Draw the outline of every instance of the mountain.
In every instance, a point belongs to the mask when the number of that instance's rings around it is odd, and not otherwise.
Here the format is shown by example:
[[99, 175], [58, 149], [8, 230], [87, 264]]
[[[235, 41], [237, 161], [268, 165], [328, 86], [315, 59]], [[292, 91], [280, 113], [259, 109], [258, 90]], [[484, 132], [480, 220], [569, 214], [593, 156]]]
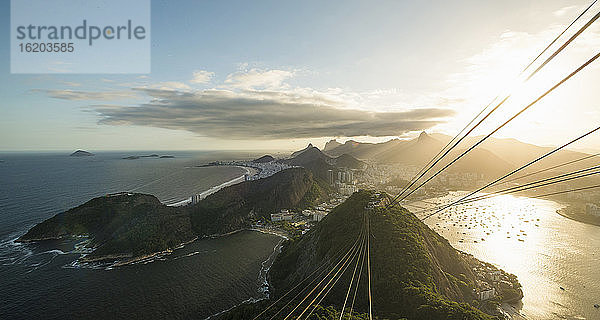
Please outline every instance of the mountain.
[[194, 239], [195, 235], [192, 231], [190, 218], [183, 208], [165, 206], [155, 197], [151, 195], [126, 193], [122, 193], [95, 198], [79, 206], [57, 215], [35, 226], [17, 240], [25, 242], [64, 238], [74, 236], [88, 236], [91, 242], [90, 246], [96, 249], [89, 255], [85, 257], [88, 261], [104, 257], [113, 257], [130, 258], [173, 248], [184, 242]]
[[338, 157], [332, 157], [324, 153], [316, 147], [315, 148], [311, 143], [307, 148], [293, 153], [293, 157], [289, 159], [279, 160], [283, 163], [294, 166], [300, 166], [310, 170], [318, 178], [323, 181], [328, 181], [328, 171], [331, 170], [335, 171], [341, 168], [349, 168], [351, 169], [364, 167], [365, 163], [348, 154], [343, 154]]
[[339, 167], [343, 167], [351, 169], [362, 169], [366, 165], [365, 162], [359, 160], [352, 156], [348, 154], [342, 154], [342, 155], [338, 157], [333, 159], [333, 162], [335, 166]]
[[[552, 147], [544, 147], [522, 142], [513, 138], [498, 138], [490, 137], [477, 148], [485, 149], [495, 154], [506, 161], [514, 165], [521, 165], [553, 149]], [[483, 138], [483, 136], [466, 137], [458, 147], [463, 148], [469, 147]], [[571, 159], [585, 155], [583, 153], [566, 150], [561, 150], [557, 154], [560, 158], [565, 157]], [[432, 135], [434, 138], [444, 142], [450, 141], [452, 137], [442, 134], [437, 133]]]
[[260, 219], [265, 220], [270, 219], [270, 214], [283, 209], [301, 209], [314, 204], [327, 197], [325, 192], [314, 179], [311, 172], [303, 168], [290, 168], [282, 171], [270, 177], [237, 184], [223, 189], [207, 197], [196, 205], [189, 208], [193, 230], [199, 235], [210, 235], [220, 233], [225, 233], [243, 228], [249, 227], [251, 223]]
[[292, 165], [296, 165], [301, 166], [304, 164], [315, 161], [321, 161], [325, 162], [329, 164], [333, 164], [333, 159], [311, 144], [309, 144], [307, 148], [294, 152], [291, 157], [287, 162]]
[[323, 153], [317, 148], [309, 144], [308, 148], [292, 153], [293, 157], [289, 159], [280, 160], [280, 162], [293, 166], [299, 166], [310, 170], [316, 178], [320, 180], [323, 186], [328, 179], [328, 170], [334, 170], [333, 159]]
[[[475, 148], [460, 159], [447, 169], [450, 172], [468, 172], [482, 174], [492, 177], [498, 177], [516, 168], [515, 166], [509, 163], [488, 150]], [[445, 165], [465, 151], [465, 149], [453, 151], [448, 154], [448, 160], [439, 162], [443, 165]], [[441, 168], [441, 164], [434, 168]]]
[[357, 142], [353, 140], [348, 140], [343, 144], [335, 148], [326, 150], [326, 153], [331, 156], [339, 156], [343, 154], [349, 154], [359, 159], [377, 159], [381, 153], [382, 153], [406, 144], [409, 142], [405, 140], [394, 139], [383, 143], [365, 143]]
[[306, 152], [304, 151], [312, 150], [310, 149], [315, 148], [310, 142], [309, 145], [305, 148], [301, 150], [294, 152], [291, 154], [291, 158], [295, 158], [296, 157], [300, 154]]
[[265, 155], [261, 157], [256, 159], [252, 160], [253, 163], [264, 163], [271, 162], [275, 160], [275, 158], [269, 155]]
[[312, 177], [312, 173], [302, 168], [291, 168], [264, 179], [244, 182], [224, 188], [204, 199], [195, 205], [180, 207], [172, 207], [164, 205], [153, 195], [122, 193], [95, 198], [77, 207], [56, 215], [36, 225], [17, 241], [28, 242], [84, 236], [89, 237], [89, 247], [94, 248], [93, 252], [82, 259], [93, 260], [123, 258], [133, 260], [147, 255], [172, 249], [199, 236], [206, 236], [225, 233], [250, 227], [252, 222], [269, 217], [269, 214], [284, 208], [293, 209], [301, 209], [320, 201], [327, 196]]
[[[346, 153], [359, 158], [367, 158], [380, 163], [391, 164], [396, 163], [421, 167], [428, 163], [450, 141], [450, 137], [438, 134], [430, 135], [422, 131], [417, 138], [412, 140], [392, 140], [382, 143], [375, 144], [350, 141], [329, 151], [328, 154]], [[514, 161], [508, 162], [504, 157], [484, 148], [476, 148], [467, 154], [449, 168], [447, 172], [466, 172], [481, 173], [490, 176], [497, 176], [515, 168]], [[451, 152], [434, 168], [440, 168], [463, 152], [469, 144], [461, 144]], [[503, 154], [507, 158], [511, 158], [508, 146]], [[528, 152], [538, 152], [539, 150]]]
[[[258, 319], [269, 319], [278, 309], [283, 308], [283, 315], [288, 314], [301, 298], [293, 299], [296, 291], [286, 297], [285, 293], [303, 279], [317, 278], [313, 285], [322, 277], [317, 272], [323, 263], [331, 269], [341, 254], [349, 249], [359, 234], [366, 215], [370, 219], [370, 253], [372, 301], [375, 316], [380, 319], [487, 319], [500, 315], [496, 306], [503, 301], [519, 301], [523, 296], [516, 277], [455, 249], [442, 237], [433, 231], [407, 210], [396, 207], [388, 209], [381, 207], [370, 209], [366, 208], [375, 197], [373, 192], [363, 190], [354, 194], [343, 203], [334, 209], [317, 225], [301, 238], [288, 241], [270, 269], [269, 278], [272, 289], [270, 301], [238, 307], [219, 319], [250, 319], [283, 296], [282, 300]], [[338, 319], [353, 272], [350, 267], [332, 288], [316, 310], [318, 319]], [[365, 319], [364, 314], [368, 312], [366, 266], [358, 283], [359, 289], [352, 319]], [[493, 300], [479, 301], [475, 296], [473, 290], [484, 284], [495, 288], [498, 294]], [[499, 272], [499, 277], [506, 282], [485, 280], [490, 272]], [[309, 285], [305, 292], [311, 290]], [[294, 300], [286, 306], [290, 299]]]
[[[547, 147], [539, 146], [523, 142], [513, 138], [498, 138], [490, 137], [476, 149], [487, 150], [514, 167], [521, 166], [554, 149], [554, 147]], [[564, 163], [587, 156], [588, 154], [567, 149], [563, 149], [546, 158], [537, 164], [533, 165], [522, 171], [524, 173], [530, 172]], [[553, 172], [568, 172], [597, 165], [598, 158], [593, 157], [586, 160], [562, 167]], [[458, 147], [463, 149], [472, 145], [483, 138], [483, 136], [476, 136], [474, 137], [467, 137]], [[431, 134], [434, 138], [444, 142], [450, 141], [451, 137], [443, 134]], [[544, 176], [538, 176], [535, 178], [541, 178]]]
[[333, 139], [333, 140], [328, 141], [325, 145], [323, 149], [323, 151], [327, 151], [335, 148], [342, 145], [342, 144], [337, 141], [338, 140]]
[[78, 150], [69, 155], [71, 156], [76, 157], [94, 156], [94, 154], [83, 150]]
[[438, 140], [431, 137], [424, 132], [422, 132], [419, 137], [402, 144], [397, 144], [393, 147], [382, 151], [377, 154], [377, 161], [384, 163], [400, 163], [417, 165], [426, 163], [437, 154], [439, 150], [443, 148], [445, 144]]

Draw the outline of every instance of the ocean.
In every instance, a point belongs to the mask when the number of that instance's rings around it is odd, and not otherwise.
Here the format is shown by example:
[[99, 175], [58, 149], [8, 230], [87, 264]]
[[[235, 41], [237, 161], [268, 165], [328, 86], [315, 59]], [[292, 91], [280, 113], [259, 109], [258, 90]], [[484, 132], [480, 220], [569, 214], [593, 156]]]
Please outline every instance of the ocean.
[[[555, 211], [565, 206], [553, 201], [508, 195], [504, 195], [451, 208], [426, 220], [426, 224], [448, 240], [452, 246], [516, 275], [523, 287], [524, 297], [516, 310], [529, 319], [600, 319], [600, 310], [593, 305], [600, 304], [600, 227], [571, 220], [560, 215]], [[419, 207], [430, 206], [434, 203], [447, 203], [464, 192], [453, 192], [447, 196], [416, 203]], [[419, 211], [419, 209], [406, 205], [409, 210]]]
[[128, 266], [110, 269], [107, 265], [79, 265], [75, 262], [79, 255], [75, 250], [76, 241], [52, 241], [35, 244], [18, 244], [13, 241], [34, 225], [58, 213], [105, 194], [126, 191], [153, 194], [166, 204], [179, 203], [194, 195], [239, 178], [245, 173], [245, 169], [234, 167], [196, 167], [214, 160], [245, 159], [257, 156], [249, 153], [199, 152], [174, 152], [157, 154], [175, 156], [175, 158], [143, 158], [128, 160], [121, 158], [133, 155], [148, 155], [156, 152], [104, 152], [91, 157], [70, 157], [66, 154], [52, 153], [20, 153], [0, 154], [0, 252], [0, 319], [7, 319], [95, 319], [100, 318], [123, 319], [185, 319], [194, 318], [203, 319], [247, 300], [263, 298], [265, 268], [274, 256], [274, 249], [281, 240], [277, 236], [248, 231], [214, 239], [202, 239], [176, 250], [171, 254]]

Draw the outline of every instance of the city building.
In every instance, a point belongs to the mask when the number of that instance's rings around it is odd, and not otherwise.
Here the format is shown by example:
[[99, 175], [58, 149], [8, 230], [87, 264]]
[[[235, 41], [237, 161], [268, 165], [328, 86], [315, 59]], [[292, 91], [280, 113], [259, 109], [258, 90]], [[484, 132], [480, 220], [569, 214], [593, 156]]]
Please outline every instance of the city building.
[[313, 219], [311, 220], [318, 222], [322, 220], [327, 214], [327, 212], [319, 210], [313, 212]]
[[587, 203], [586, 206], [586, 212], [587, 214], [600, 217], [600, 206], [597, 205], [592, 203]]
[[328, 181], [330, 185], [333, 185], [335, 181], [334, 177], [334, 173], [332, 169], [328, 170]]
[[478, 299], [482, 301], [494, 298], [495, 294], [495, 288], [486, 288], [476, 292], [476, 295]]
[[271, 214], [271, 220], [272, 222], [283, 221], [289, 221], [293, 220], [293, 213], [289, 212], [287, 209], [283, 209], [278, 213]]
[[200, 194], [196, 194], [191, 197], [191, 205], [196, 204], [202, 200], [203, 198]]

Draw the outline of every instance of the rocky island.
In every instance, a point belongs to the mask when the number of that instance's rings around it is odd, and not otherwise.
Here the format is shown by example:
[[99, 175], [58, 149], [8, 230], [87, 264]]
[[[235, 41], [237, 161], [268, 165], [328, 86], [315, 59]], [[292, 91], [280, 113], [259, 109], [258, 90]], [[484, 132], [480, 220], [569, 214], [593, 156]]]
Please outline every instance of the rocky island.
[[76, 151], [70, 154], [70, 156], [75, 157], [83, 157], [94, 156], [94, 154], [83, 150], [76, 150]]

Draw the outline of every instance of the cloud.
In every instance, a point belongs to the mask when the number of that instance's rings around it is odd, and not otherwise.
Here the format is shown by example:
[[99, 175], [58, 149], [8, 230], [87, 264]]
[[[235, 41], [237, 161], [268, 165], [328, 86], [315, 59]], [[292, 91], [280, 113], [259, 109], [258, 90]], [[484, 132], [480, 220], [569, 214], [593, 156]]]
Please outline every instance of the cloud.
[[[454, 114], [449, 108], [426, 107], [414, 108], [399, 102], [404, 95], [398, 90], [375, 90], [364, 92], [355, 92], [339, 88], [331, 88], [319, 91], [311, 88], [293, 87], [284, 82], [296, 74], [292, 71], [251, 69], [230, 74], [223, 84], [204, 90], [193, 89], [185, 82], [170, 81], [140, 84], [129, 83], [130, 90], [87, 91], [35, 89], [53, 98], [68, 100], [84, 100], [97, 101], [86, 110], [99, 114], [99, 124], [126, 126], [133, 125], [186, 131], [212, 138], [246, 140], [263, 140], [328, 137], [335, 136], [369, 136], [373, 137], [402, 136], [410, 132], [429, 129], [441, 123]], [[199, 82], [210, 79], [214, 74], [197, 70], [192, 77]], [[121, 101], [136, 101], [129, 105], [120, 105]], [[443, 100], [447, 105], [451, 100]], [[148, 101], [140, 105], [138, 101]], [[430, 107], [436, 104], [423, 104]]]
[[214, 76], [214, 72], [211, 72], [202, 70], [198, 70], [193, 72], [193, 76], [191, 80], [190, 79], [190, 83], [199, 84], [204, 84], [209, 83], [212, 77]]
[[81, 83], [76, 82], [64, 81], [60, 81], [60, 83], [66, 86], [76, 87], [80, 87], [81, 85]]
[[70, 68], [69, 67], [74, 64], [69, 62], [61, 61], [52, 61], [48, 67], [47, 65], [48, 71], [59, 73], [68, 73], [72, 72]]
[[133, 98], [137, 96], [136, 92], [131, 90], [123, 91], [86, 91], [64, 90], [53, 90], [37, 89], [33, 89], [32, 92], [42, 92], [50, 97], [58, 99], [69, 100], [79, 100], [102, 101], [108, 101], [115, 100], [128, 99]]
[[271, 70], [249, 69], [251, 70], [236, 72], [228, 75], [225, 81], [225, 84], [235, 88], [249, 89], [266, 88], [278, 88], [285, 87], [284, 81], [290, 78], [295, 74], [291, 71], [279, 70], [275, 69]]
[[560, 17], [573, 10], [577, 8], [577, 6], [567, 6], [553, 12], [554, 15], [558, 17]]
[[164, 90], [191, 90], [191, 87], [185, 83], [176, 81], [166, 81], [164, 82], [160, 82], [149, 85], [148, 88]]
[[437, 124], [443, 119], [452, 115], [453, 111], [447, 109], [429, 108], [410, 109], [394, 112], [379, 112], [344, 108], [343, 101], [328, 97], [324, 94], [308, 90], [249, 90], [237, 91], [212, 89], [192, 92], [141, 88], [135, 90], [143, 92], [151, 98], [148, 103], [135, 106], [109, 105], [97, 105], [92, 107], [100, 116], [100, 123], [112, 125], [137, 125], [189, 131], [204, 136], [225, 139], [274, 139], [307, 138], [338, 136], [397, 136], [412, 131], [428, 129]]

